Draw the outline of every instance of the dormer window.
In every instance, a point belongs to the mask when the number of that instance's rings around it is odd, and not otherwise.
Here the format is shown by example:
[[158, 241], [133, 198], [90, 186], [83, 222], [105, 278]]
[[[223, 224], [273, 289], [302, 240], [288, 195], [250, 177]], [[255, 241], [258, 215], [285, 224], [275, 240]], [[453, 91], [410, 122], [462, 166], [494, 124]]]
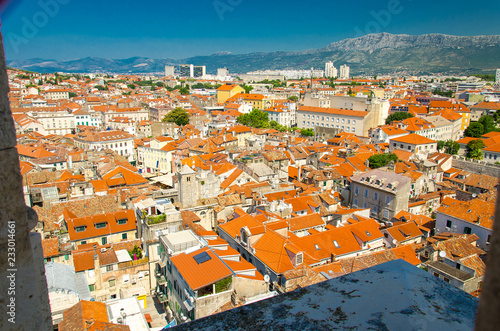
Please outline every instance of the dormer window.
[[107, 222], [99, 222], [101, 223], [96, 223], [95, 226], [96, 229], [105, 228], [107, 224]]
[[86, 226], [77, 226], [79, 227], [75, 227], [75, 232], [82, 232], [86, 230]]
[[296, 257], [296, 265], [299, 265], [303, 263], [303, 253], [301, 252], [297, 254]]

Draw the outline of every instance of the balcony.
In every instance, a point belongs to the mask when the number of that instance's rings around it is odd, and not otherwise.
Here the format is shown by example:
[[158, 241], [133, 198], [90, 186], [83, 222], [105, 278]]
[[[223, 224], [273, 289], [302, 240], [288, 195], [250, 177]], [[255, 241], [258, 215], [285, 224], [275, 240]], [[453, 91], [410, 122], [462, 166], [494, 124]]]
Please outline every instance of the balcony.
[[156, 274], [157, 284], [160, 285], [165, 285], [167, 282], [165, 276], [160, 273], [158, 273]]
[[163, 293], [159, 292], [156, 296], [159, 302], [160, 303], [164, 303], [168, 301], [168, 297]]

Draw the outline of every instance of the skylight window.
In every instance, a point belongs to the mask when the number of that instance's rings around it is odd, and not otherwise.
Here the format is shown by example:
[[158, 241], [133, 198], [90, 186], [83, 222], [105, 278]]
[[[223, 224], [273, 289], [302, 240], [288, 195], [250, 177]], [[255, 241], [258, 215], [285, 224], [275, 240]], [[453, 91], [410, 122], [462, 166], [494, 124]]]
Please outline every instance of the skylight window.
[[206, 252], [203, 252], [194, 256], [193, 257], [197, 264], [201, 264], [207, 261], [211, 260], [211, 256]]
[[333, 243], [336, 248], [340, 248], [340, 246], [336, 240], [334, 240]]
[[370, 231], [365, 231], [366, 235], [369, 237], [372, 235], [368, 232]]
[[320, 250], [320, 248], [318, 244], [315, 244], [315, 250]]

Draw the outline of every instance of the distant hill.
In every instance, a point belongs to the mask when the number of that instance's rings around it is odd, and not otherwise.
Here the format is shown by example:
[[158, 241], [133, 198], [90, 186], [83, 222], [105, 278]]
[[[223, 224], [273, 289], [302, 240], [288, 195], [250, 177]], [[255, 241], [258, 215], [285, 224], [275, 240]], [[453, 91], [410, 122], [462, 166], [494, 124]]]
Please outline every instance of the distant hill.
[[42, 59], [16, 60], [7, 61], [8, 66], [37, 72], [71, 72], [75, 73], [92, 72], [123, 73], [158, 73], [164, 71], [164, 66], [188, 63], [207, 66], [207, 73], [215, 73], [217, 68], [226, 67], [233, 73], [244, 73], [249, 71], [271, 69], [295, 69], [324, 68], [325, 61], [333, 61], [336, 66], [347, 64], [351, 67], [351, 74], [382, 74], [395, 72], [413, 74], [438, 73], [492, 73], [494, 69], [500, 68], [500, 36], [454, 36], [439, 34], [429, 34], [416, 36], [379, 33], [344, 40], [332, 43], [323, 48], [302, 51], [286, 52], [282, 51], [241, 54], [232, 54], [228, 52], [221, 52], [207, 56], [199, 56], [183, 59], [153, 59], [141, 57], [134, 57], [126, 59], [109, 59], [93, 57], [63, 61]]

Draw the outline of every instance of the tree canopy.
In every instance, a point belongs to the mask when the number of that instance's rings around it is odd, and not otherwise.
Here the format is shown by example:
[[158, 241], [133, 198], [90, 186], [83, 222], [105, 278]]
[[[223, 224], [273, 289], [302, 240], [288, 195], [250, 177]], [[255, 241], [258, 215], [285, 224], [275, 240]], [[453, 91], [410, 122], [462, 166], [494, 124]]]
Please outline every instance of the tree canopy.
[[438, 141], [437, 146], [438, 150], [443, 150], [444, 148], [444, 152], [451, 155], [455, 155], [458, 154], [458, 151], [460, 147], [459, 143], [455, 141], [451, 140], [446, 140], [448, 141]]
[[185, 109], [181, 107], [176, 107], [176, 108], [168, 113], [162, 120], [162, 122], [172, 122], [180, 126], [187, 125], [189, 122], [189, 115]]
[[480, 139], [475, 139], [477, 140], [471, 140], [467, 145], [467, 153], [466, 155], [468, 158], [480, 160], [483, 158], [483, 154], [482, 150], [485, 146], [484, 142]]
[[288, 100], [297, 102], [298, 101], [298, 97], [294, 95], [291, 96], [290, 97], [289, 95]]
[[478, 121], [483, 127], [483, 134], [486, 134], [493, 131], [497, 131], [496, 125], [493, 117], [488, 115], [483, 115]]
[[467, 137], [471, 137], [478, 138], [482, 136], [483, 134], [484, 128], [482, 124], [478, 122], [471, 122], [464, 132], [464, 136]]
[[301, 129], [300, 133], [302, 133], [300, 134], [304, 136], [308, 136], [310, 137], [314, 136], [314, 130], [311, 128], [307, 129]]
[[243, 85], [240, 86], [245, 90], [245, 94], [246, 92], [247, 94], [251, 92], [254, 89], [253, 86], [251, 86], [243, 84]]
[[454, 92], [452, 91], [443, 91], [436, 89], [433, 92], [433, 94], [442, 96], [451, 98], [452, 97], [453, 97]]
[[414, 115], [408, 112], [394, 112], [388, 116], [385, 123], [387, 124], [391, 124], [394, 121], [400, 121], [409, 118], [414, 117]]
[[269, 127], [269, 123], [268, 114], [265, 112], [261, 111], [257, 109], [253, 109], [250, 113], [241, 115], [237, 117], [237, 122], [246, 126], [248, 126], [256, 128], [267, 128]]
[[105, 87], [101, 85], [95, 85], [94, 87], [100, 91], [107, 90], [107, 87]]
[[183, 86], [185, 87], [181, 87], [179, 90], [180, 94], [183, 95], [188, 95], [190, 94], [189, 87], [190, 86]]
[[377, 154], [373, 155], [368, 159], [369, 161], [369, 168], [374, 169], [382, 167], [388, 165], [391, 161], [396, 162], [398, 161], [398, 158], [396, 154], [393, 153], [389, 154]]

